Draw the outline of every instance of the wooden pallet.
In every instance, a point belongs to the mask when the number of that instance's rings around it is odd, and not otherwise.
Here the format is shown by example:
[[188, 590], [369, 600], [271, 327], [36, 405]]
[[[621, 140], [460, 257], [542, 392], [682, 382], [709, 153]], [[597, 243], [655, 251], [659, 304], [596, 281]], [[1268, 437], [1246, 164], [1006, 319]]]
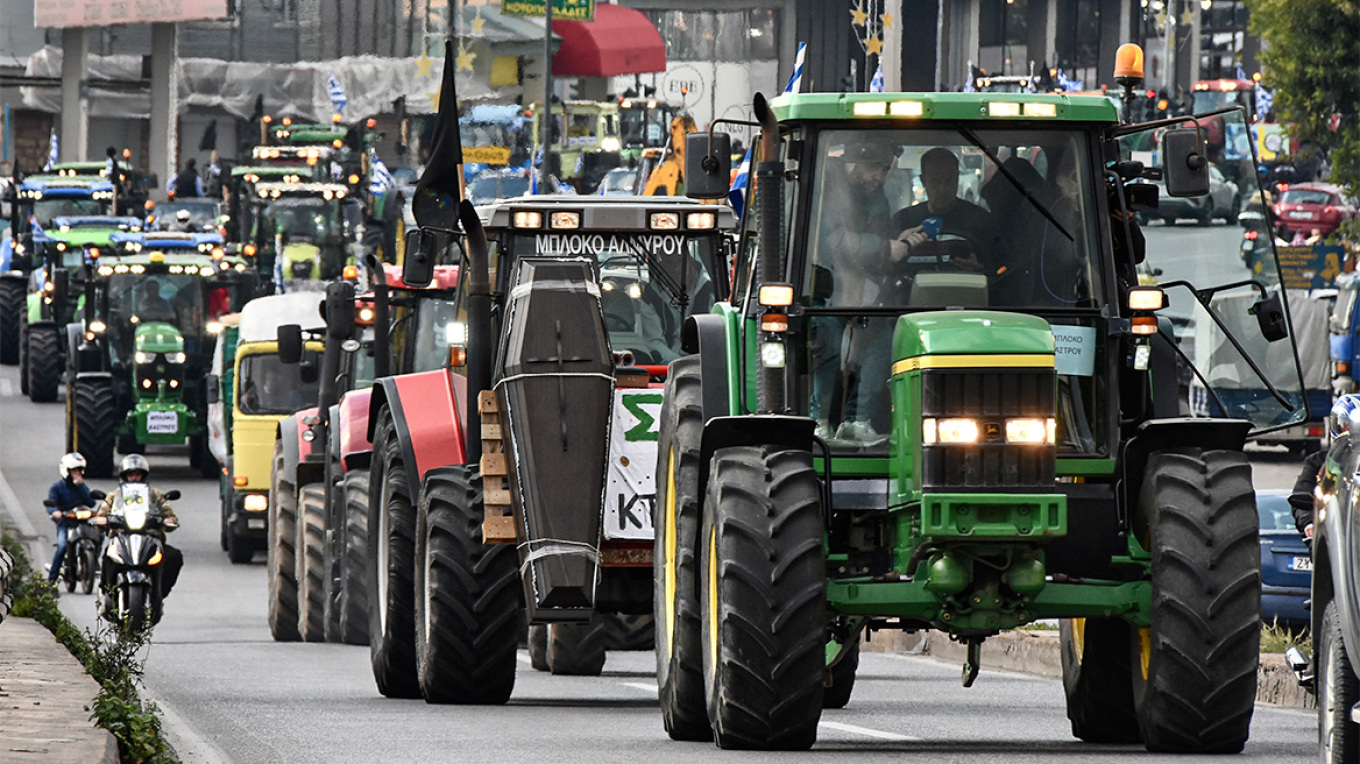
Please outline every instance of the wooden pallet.
[[478, 411], [481, 418], [482, 442], [482, 453], [480, 464], [484, 493], [484, 519], [482, 530], [484, 544], [515, 544], [519, 541], [511, 501], [508, 464], [504, 446], [497, 396], [492, 389], [480, 392], [478, 399]]

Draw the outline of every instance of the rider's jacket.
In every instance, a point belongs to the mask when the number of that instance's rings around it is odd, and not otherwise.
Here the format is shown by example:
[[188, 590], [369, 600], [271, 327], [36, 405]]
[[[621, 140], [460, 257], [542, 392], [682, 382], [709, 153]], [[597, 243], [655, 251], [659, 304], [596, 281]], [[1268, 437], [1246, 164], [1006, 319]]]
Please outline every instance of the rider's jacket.
[[[59, 509], [65, 510], [77, 507], [95, 507], [96, 501], [91, 494], [88, 485], [84, 483], [76, 485], [65, 479], [54, 482], [49, 490], [48, 499], [57, 506], [48, 508], [48, 512], [54, 512]], [[74, 522], [63, 518], [60, 522], [64, 524]]]

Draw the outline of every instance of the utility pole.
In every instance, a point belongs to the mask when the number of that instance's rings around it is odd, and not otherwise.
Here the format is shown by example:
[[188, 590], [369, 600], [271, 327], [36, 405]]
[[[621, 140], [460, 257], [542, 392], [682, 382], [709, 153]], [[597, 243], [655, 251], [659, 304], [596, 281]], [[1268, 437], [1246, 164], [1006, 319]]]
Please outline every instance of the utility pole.
[[543, 154], [539, 180], [539, 189], [541, 193], [546, 183], [550, 164], [549, 158], [553, 148], [553, 128], [555, 124], [552, 109], [553, 76], [552, 71], [552, 24], [553, 0], [545, 0], [544, 75], [544, 104], [540, 133], [543, 149]]

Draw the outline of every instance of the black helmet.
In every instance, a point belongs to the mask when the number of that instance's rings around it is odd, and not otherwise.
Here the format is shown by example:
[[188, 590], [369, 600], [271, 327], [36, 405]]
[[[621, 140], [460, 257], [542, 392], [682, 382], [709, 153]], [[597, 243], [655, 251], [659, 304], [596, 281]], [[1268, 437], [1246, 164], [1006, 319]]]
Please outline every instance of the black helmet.
[[126, 477], [128, 473], [136, 471], [141, 471], [144, 477], [149, 477], [149, 464], [143, 455], [139, 454], [128, 454], [121, 461], [119, 474], [120, 480], [126, 481]]

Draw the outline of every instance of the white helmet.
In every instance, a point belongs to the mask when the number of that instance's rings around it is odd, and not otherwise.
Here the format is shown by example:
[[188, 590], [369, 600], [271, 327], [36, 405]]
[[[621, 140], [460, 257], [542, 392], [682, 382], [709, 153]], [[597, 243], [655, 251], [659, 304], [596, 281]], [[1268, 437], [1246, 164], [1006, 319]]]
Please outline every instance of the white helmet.
[[176, 219], [181, 222], [188, 222], [191, 217], [191, 212], [187, 209], [180, 209], [176, 214]]
[[71, 470], [78, 469], [84, 471], [87, 466], [86, 459], [79, 452], [72, 452], [62, 456], [59, 463], [59, 473], [63, 479], [69, 478]]

